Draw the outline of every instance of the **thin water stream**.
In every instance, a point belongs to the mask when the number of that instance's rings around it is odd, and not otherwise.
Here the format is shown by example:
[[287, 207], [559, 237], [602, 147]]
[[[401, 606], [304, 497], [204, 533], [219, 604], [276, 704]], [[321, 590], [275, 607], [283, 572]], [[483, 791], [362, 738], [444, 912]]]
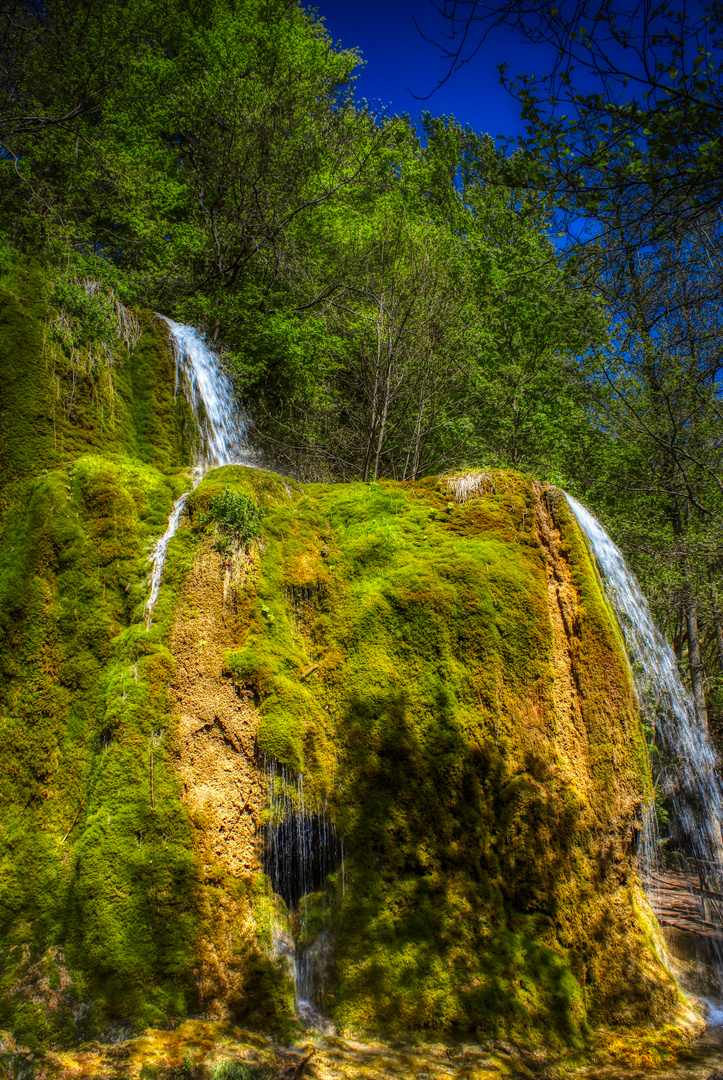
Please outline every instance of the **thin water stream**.
[[[671, 823], [677, 848], [677, 868], [700, 885], [690, 902], [700, 910], [701, 924], [714, 928], [709, 940], [723, 991], [723, 952], [720, 933], [723, 929], [723, 908], [716, 897], [723, 893], [723, 845], [721, 838], [723, 803], [719, 761], [704, 720], [697, 716], [693, 698], [682, 682], [673, 650], [655, 625], [650, 608], [638, 582], [622, 554], [594, 516], [571, 495], [565, 497], [587, 540], [599, 569], [604, 588], [623, 633], [635, 687], [645, 719], [654, 730], [657, 749], [656, 780], [670, 810]], [[641, 853], [641, 875], [648, 888], [653, 888], [660, 871], [659, 845], [655, 823], [655, 807], [648, 806]]]
[[190, 492], [186, 491], [174, 504], [168, 520], [168, 526], [165, 532], [157, 542], [149, 558], [152, 567], [149, 598], [146, 603], [146, 625], [149, 630], [152, 623], [152, 614], [158, 598], [166, 557], [168, 545], [177, 530], [180, 518]]

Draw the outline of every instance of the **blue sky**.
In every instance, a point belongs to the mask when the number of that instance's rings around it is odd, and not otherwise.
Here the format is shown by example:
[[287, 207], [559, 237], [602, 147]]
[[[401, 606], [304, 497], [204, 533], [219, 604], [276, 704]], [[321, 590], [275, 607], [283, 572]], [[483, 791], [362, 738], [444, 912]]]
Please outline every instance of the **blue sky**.
[[539, 67], [539, 50], [519, 42], [505, 31], [498, 32], [469, 63], [426, 101], [415, 100], [413, 94], [428, 95], [448, 69], [434, 46], [423, 40], [414, 24], [414, 16], [430, 38], [436, 37], [447, 26], [428, 0], [315, 0], [314, 6], [323, 17], [331, 38], [346, 48], [359, 47], [367, 64], [357, 81], [357, 93], [375, 105], [380, 101], [393, 112], [407, 112], [415, 118], [426, 109], [436, 115], [454, 115], [458, 122], [493, 136], [507, 136], [523, 133], [518, 104], [499, 84], [498, 64], [506, 60], [512, 73]]

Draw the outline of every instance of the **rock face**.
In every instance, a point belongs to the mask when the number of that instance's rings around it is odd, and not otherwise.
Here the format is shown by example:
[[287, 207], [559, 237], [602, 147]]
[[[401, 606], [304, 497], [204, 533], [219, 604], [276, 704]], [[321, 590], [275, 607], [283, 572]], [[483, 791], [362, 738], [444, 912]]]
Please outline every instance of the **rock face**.
[[178, 768], [183, 787], [183, 799], [195, 819], [204, 875], [209, 876], [218, 862], [236, 878], [260, 871], [258, 828], [265, 795], [258, 771], [255, 751], [257, 716], [248, 692], [240, 694], [225, 671], [225, 656], [238, 642], [243, 630], [237, 615], [236, 604], [223, 596], [223, 557], [205, 548], [191, 569], [179, 596], [176, 618], [169, 644], [177, 666], [171, 689], [178, 703]]
[[[194, 1015], [285, 1031], [295, 1017], [291, 966], [279, 946], [295, 928], [298, 955], [325, 956], [325, 982], [316, 1002], [342, 1030], [474, 1034], [564, 1044], [583, 1043], [591, 1026], [660, 1024], [678, 1009], [677, 988], [655, 953], [655, 923], [640, 890], [635, 863], [636, 814], [651, 784], [647, 753], [622, 647], [582, 539], [558, 492], [509, 471], [429, 478], [420, 482], [301, 486], [262, 471], [233, 467], [212, 471], [192, 493], [168, 557], [152, 627], [146, 628], [147, 551], [188, 479], [188, 418], [169, 395], [165, 330], [148, 317], [137, 350], [122, 361], [125, 414], [99, 420], [89, 388], [80, 411], [64, 410], [64, 446], [75, 439], [72, 461], [55, 450], [49, 462], [4, 442], [11, 477], [3, 488], [0, 566], [0, 1024], [27, 1046], [57, 1045]], [[212, 497], [228, 488], [265, 506], [261, 541], [230, 553], [217, 543], [203, 516]], [[282, 881], [307, 858], [309, 890], [290, 914], [264, 872], [264, 844], [280, 822], [269, 816], [270, 790], [286, 785], [280, 893], [296, 897], [299, 885]], [[33, 358], [34, 403], [43, 410], [42, 303], [16, 305], [15, 338]], [[23, 367], [10, 352], [4, 361], [17, 391]], [[156, 424], [146, 406], [155, 398], [164, 422]], [[52, 438], [52, 415], [41, 431], [43, 448]], [[161, 356], [155, 387], [150, 356]]]

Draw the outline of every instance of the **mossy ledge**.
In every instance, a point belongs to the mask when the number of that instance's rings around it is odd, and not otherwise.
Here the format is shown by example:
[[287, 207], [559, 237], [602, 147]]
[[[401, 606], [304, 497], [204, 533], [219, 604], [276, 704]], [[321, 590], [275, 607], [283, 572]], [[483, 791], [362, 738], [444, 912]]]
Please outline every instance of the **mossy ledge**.
[[[621, 646], [584, 545], [559, 493], [512, 472], [489, 473], [474, 497], [458, 503], [447, 477], [417, 482], [303, 486], [265, 472], [235, 466], [211, 472], [193, 492], [169, 553], [153, 626], [144, 626], [149, 549], [187, 480], [197, 427], [185, 404], [173, 396], [173, 369], [164, 326], [141, 312], [142, 338], [104, 371], [49, 348], [45, 335], [47, 283], [38, 268], [20, 266], [2, 283], [2, 548], [0, 554], [0, 1023], [28, 1048], [57, 1047], [199, 1015], [283, 1033], [293, 1029], [293, 990], [280, 942], [287, 917], [261, 869], [266, 762], [302, 775], [309, 805], [326, 808], [344, 842], [344, 869], [331, 874], [322, 893], [307, 898], [307, 938], [324, 932], [333, 944], [323, 1007], [341, 1031], [515, 1039], [528, 1045], [583, 1046], [594, 1029], [654, 1031], [680, 1012], [680, 992], [660, 962], [636, 876], [633, 846], [637, 813], [650, 784], [646, 749]], [[232, 555], [214, 550], [212, 538], [194, 526], [212, 496], [230, 487], [265, 506], [261, 540]]]

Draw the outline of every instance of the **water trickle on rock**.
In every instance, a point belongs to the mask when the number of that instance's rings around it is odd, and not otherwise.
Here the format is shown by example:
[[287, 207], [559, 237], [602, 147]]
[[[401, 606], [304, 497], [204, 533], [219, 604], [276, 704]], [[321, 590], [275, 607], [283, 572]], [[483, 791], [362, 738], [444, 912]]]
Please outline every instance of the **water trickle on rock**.
[[343, 846], [325, 806], [312, 808], [305, 797], [302, 774], [294, 774], [274, 761], [264, 759], [264, 769], [268, 799], [268, 821], [265, 828], [264, 867], [273, 889], [288, 905], [294, 937], [293, 969], [297, 1012], [311, 1025], [326, 1031], [330, 1026], [321, 1013], [324, 994], [324, 979], [331, 957], [330, 939], [325, 929], [312, 933], [308, 917], [310, 905], [325, 907], [328, 902], [324, 887], [329, 875], [343, 864]]
[[154, 608], [159, 594], [168, 545], [177, 529], [181, 514], [185, 506], [189, 492], [184, 492], [182, 496], [175, 502], [168, 522], [168, 526], [162, 537], [157, 541], [149, 559], [152, 567], [151, 576], [151, 584], [149, 597], [146, 603], [146, 627], [150, 628]]
[[[209, 469], [234, 464], [251, 465], [253, 461], [248, 439], [248, 419], [237, 403], [231, 381], [221, 366], [218, 355], [196, 328], [177, 323], [163, 316], [159, 316], [168, 326], [176, 364], [175, 391], [184, 393], [193, 409], [200, 437], [200, 450], [193, 469], [195, 487]], [[156, 544], [149, 558], [152, 567], [150, 595], [146, 605], [146, 626], [150, 628], [154, 609], [159, 593], [168, 546], [177, 529], [189, 492], [185, 492], [174, 504], [166, 531]]]
[[[723, 931], [723, 911], [717, 903], [711, 908], [710, 895], [723, 893], [723, 844], [720, 837], [723, 820], [723, 792], [718, 772], [720, 765], [704, 719], [698, 718], [693, 699], [681, 680], [673, 650], [654, 623], [647, 600], [623, 556], [594, 516], [570, 495], [565, 497], [594, 554], [607, 596], [615, 612], [624, 637], [633, 678], [644, 718], [654, 730], [660, 760], [658, 783], [671, 809], [671, 822], [680, 850], [683, 870], [706, 886], [694, 900], [700, 910], [702, 923]], [[659, 866], [659, 849], [655, 810], [651, 805], [644, 816], [641, 850], [641, 873], [647, 888], [654, 892]], [[723, 951], [718, 943], [715, 948], [719, 979], [723, 972]]]

